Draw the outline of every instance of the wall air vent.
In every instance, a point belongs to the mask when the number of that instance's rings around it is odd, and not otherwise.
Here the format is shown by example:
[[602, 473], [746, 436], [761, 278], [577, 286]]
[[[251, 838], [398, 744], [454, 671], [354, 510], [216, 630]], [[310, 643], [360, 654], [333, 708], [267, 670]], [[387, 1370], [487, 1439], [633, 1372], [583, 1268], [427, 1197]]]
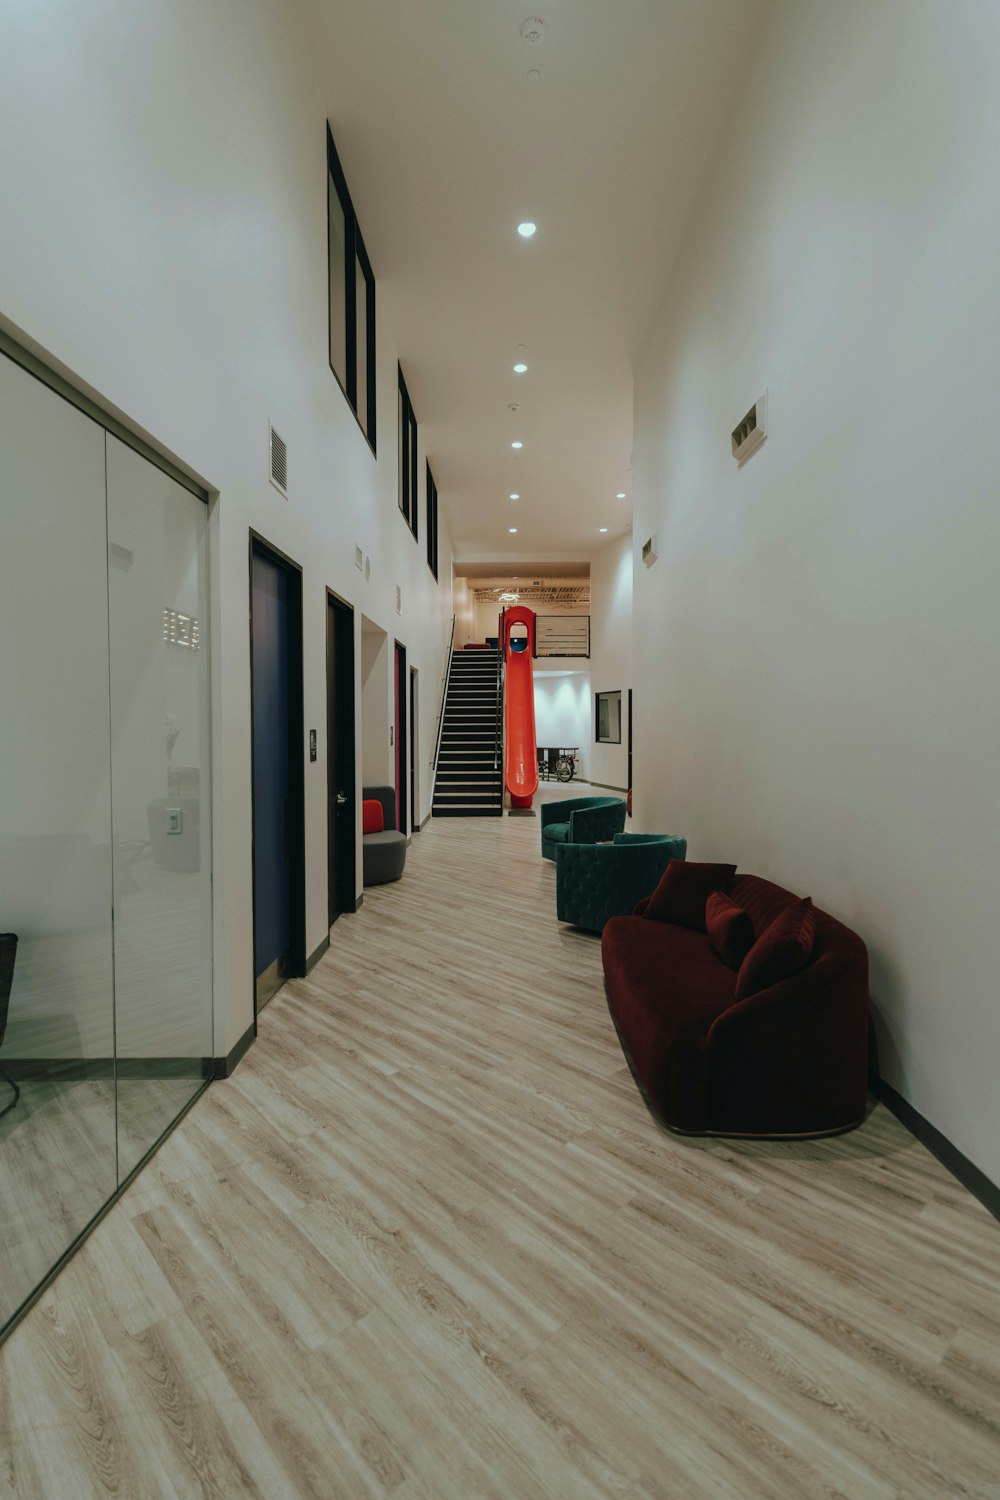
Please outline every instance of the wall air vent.
[[355, 566], [359, 571], [363, 571], [364, 567], [364, 557], [362, 549], [356, 545], [354, 552]]
[[648, 567], [652, 565], [657, 560], [658, 552], [658, 535], [654, 533], [651, 537], [645, 540], [642, 545], [641, 554], [643, 563]]
[[766, 437], [766, 414], [767, 394], [765, 390], [731, 434], [732, 453], [740, 467], [761, 446]]
[[269, 430], [270, 436], [270, 482], [286, 499], [288, 498], [287, 477], [287, 445], [271, 425]]
[[395, 596], [396, 594], [396, 613], [401, 615], [402, 611], [402, 594], [400, 585], [396, 585]]

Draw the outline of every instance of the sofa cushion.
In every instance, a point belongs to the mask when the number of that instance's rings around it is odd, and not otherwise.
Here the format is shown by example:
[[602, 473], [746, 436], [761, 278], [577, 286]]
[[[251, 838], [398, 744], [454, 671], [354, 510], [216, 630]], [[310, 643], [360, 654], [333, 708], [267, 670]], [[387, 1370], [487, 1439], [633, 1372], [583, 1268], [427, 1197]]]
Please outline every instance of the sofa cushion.
[[705, 911], [706, 928], [711, 947], [716, 956], [732, 970], [737, 971], [754, 944], [755, 934], [752, 920], [746, 911], [722, 892], [716, 891], [708, 896]]
[[544, 839], [555, 842], [567, 842], [569, 838], [570, 826], [569, 822], [554, 822], [546, 825], [543, 831]]
[[735, 999], [739, 1001], [790, 978], [806, 966], [813, 950], [816, 919], [811, 899], [807, 897], [792, 903], [779, 913], [760, 935], [742, 962], [737, 979]]
[[707, 898], [715, 891], [729, 892], [736, 870], [736, 865], [704, 863], [671, 860], [641, 915], [648, 919], [679, 925], [701, 933], [706, 932], [705, 917]]
[[712, 954], [707, 937], [690, 929], [632, 917], [613, 917], [603, 929], [602, 953], [609, 1006], [634, 1072], [648, 1095], [678, 1128], [698, 1128], [704, 1117], [706, 1081], [706, 1038], [712, 1022], [733, 1004], [734, 974]]
[[362, 814], [363, 836], [384, 831], [384, 814], [381, 802], [375, 799], [365, 799], [362, 803]]

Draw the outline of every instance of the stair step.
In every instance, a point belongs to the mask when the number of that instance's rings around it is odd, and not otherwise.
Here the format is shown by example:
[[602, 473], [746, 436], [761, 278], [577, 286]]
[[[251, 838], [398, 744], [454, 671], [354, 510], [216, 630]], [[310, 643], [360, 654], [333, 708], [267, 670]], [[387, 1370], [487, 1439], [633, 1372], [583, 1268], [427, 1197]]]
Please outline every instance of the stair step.
[[502, 805], [495, 808], [456, 808], [450, 807], [446, 808], [436, 807], [432, 808], [432, 817], [501, 817], [503, 813]]
[[440, 793], [435, 793], [433, 804], [434, 808], [458, 806], [479, 807], [491, 807], [501, 805], [502, 797], [499, 791], [495, 795], [485, 796], [480, 796], [472, 792]]

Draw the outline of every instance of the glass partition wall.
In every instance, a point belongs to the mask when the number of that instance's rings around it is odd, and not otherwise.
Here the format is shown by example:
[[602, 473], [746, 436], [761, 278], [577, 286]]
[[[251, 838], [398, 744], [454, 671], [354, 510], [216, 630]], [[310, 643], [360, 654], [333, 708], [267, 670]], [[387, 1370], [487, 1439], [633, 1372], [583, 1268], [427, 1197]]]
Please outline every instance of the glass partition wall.
[[212, 1052], [211, 879], [207, 609], [207, 505], [12, 359], [0, 354], [0, 933], [0, 1297], [1, 1331], [207, 1080]]

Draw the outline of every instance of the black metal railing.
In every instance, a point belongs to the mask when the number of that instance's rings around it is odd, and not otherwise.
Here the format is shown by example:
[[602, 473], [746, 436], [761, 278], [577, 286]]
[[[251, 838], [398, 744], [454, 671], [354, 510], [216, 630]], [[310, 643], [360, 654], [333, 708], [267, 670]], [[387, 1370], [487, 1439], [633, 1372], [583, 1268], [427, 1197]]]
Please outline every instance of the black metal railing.
[[456, 622], [456, 617], [453, 613], [440, 705], [434, 755], [431, 768], [431, 779], [432, 795], [436, 784], [437, 770], [442, 738], [444, 717], [453, 659], [454, 641]]

